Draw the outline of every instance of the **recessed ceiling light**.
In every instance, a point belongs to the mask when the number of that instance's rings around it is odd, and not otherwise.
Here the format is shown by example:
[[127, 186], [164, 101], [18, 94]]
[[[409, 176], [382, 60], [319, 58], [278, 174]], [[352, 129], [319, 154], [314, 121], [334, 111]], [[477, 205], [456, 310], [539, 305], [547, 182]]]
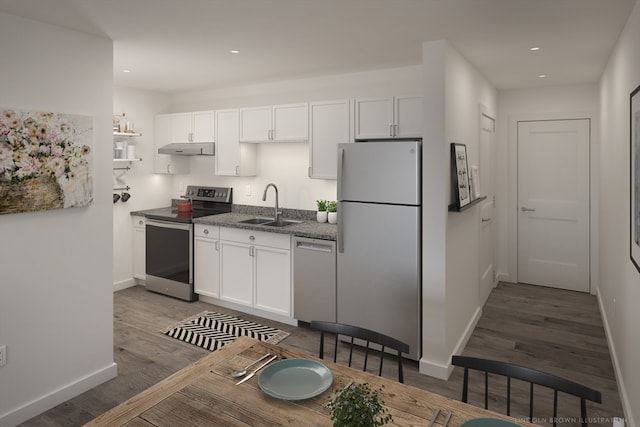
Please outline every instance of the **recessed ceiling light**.
[[240, 53], [239, 50], [230, 50], [229, 52], [233, 54], [237, 54]]
[[545, 78], [548, 76], [545, 74], [541, 74], [537, 77], [541, 78]]
[[531, 46], [530, 51], [539, 51], [540, 49], [540, 47], [532, 47]]
[[132, 71], [128, 69], [125, 69], [121, 71], [124, 73], [129, 73]]

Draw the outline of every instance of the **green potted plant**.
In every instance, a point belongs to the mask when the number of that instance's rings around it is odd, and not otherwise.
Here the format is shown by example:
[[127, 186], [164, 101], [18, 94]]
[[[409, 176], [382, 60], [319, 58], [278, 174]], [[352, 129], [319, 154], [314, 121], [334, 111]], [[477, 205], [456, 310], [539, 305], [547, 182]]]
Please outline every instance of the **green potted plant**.
[[327, 222], [327, 201], [322, 199], [318, 199], [317, 201], [316, 199], [317, 209], [317, 221], [321, 223], [326, 222]]
[[337, 202], [335, 201], [328, 201], [327, 204], [328, 218], [328, 222], [331, 224], [336, 224], [337, 222]]
[[380, 395], [382, 388], [376, 390], [372, 390], [368, 383], [360, 384], [349, 383], [345, 388], [337, 392], [327, 405], [331, 413], [331, 417], [334, 427], [363, 427], [382, 426], [392, 421], [392, 416], [385, 407]]

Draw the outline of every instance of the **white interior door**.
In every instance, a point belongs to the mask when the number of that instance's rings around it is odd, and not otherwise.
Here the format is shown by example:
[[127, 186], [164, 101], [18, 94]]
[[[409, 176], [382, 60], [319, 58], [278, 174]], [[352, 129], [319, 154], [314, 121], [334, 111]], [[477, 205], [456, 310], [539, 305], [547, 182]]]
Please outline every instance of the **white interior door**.
[[485, 114], [481, 114], [480, 145], [479, 184], [479, 193], [488, 198], [480, 204], [481, 221], [480, 230], [480, 291], [479, 295], [480, 301], [482, 307], [495, 285], [495, 257], [494, 234], [495, 233], [493, 215], [494, 217], [494, 151], [495, 129], [495, 120]]
[[589, 224], [590, 220], [589, 199], [589, 165], [590, 121], [586, 119], [574, 120], [526, 121], [518, 122], [518, 282], [589, 292], [590, 287], [589, 276]]

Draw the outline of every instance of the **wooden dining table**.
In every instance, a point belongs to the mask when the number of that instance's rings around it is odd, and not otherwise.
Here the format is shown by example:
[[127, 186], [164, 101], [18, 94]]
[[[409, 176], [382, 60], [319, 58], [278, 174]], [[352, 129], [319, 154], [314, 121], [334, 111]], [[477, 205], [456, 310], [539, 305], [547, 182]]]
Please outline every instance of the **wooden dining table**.
[[[381, 398], [393, 419], [390, 425], [407, 426], [429, 426], [437, 411], [433, 426], [442, 426], [448, 417], [447, 427], [456, 427], [471, 419], [480, 418], [497, 418], [511, 421], [523, 426], [534, 426], [501, 414], [457, 401], [425, 390], [400, 383], [392, 379], [377, 376], [346, 366], [319, 359], [306, 353], [245, 337], [241, 338], [202, 358], [89, 422], [85, 426], [232, 426], [331, 426], [332, 422], [327, 404], [334, 395], [352, 381], [357, 384], [368, 383], [372, 389], [381, 389]], [[277, 355], [277, 360], [290, 359], [305, 359], [319, 361], [330, 370], [334, 380], [330, 388], [317, 396], [303, 400], [284, 400], [272, 397], [261, 390], [258, 380], [260, 372], [244, 383], [237, 385], [238, 379], [231, 376], [232, 372], [246, 366], [266, 353]]]

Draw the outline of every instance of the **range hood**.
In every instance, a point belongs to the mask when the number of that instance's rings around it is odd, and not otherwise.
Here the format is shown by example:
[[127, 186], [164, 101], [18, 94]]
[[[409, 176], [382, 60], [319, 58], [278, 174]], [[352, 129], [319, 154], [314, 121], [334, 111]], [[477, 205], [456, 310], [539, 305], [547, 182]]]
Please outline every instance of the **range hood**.
[[206, 155], [213, 156], [215, 152], [214, 147], [214, 143], [213, 142], [209, 143], [173, 143], [165, 145], [159, 148], [158, 151], [159, 154], [176, 155], [192, 156], [199, 155]]

